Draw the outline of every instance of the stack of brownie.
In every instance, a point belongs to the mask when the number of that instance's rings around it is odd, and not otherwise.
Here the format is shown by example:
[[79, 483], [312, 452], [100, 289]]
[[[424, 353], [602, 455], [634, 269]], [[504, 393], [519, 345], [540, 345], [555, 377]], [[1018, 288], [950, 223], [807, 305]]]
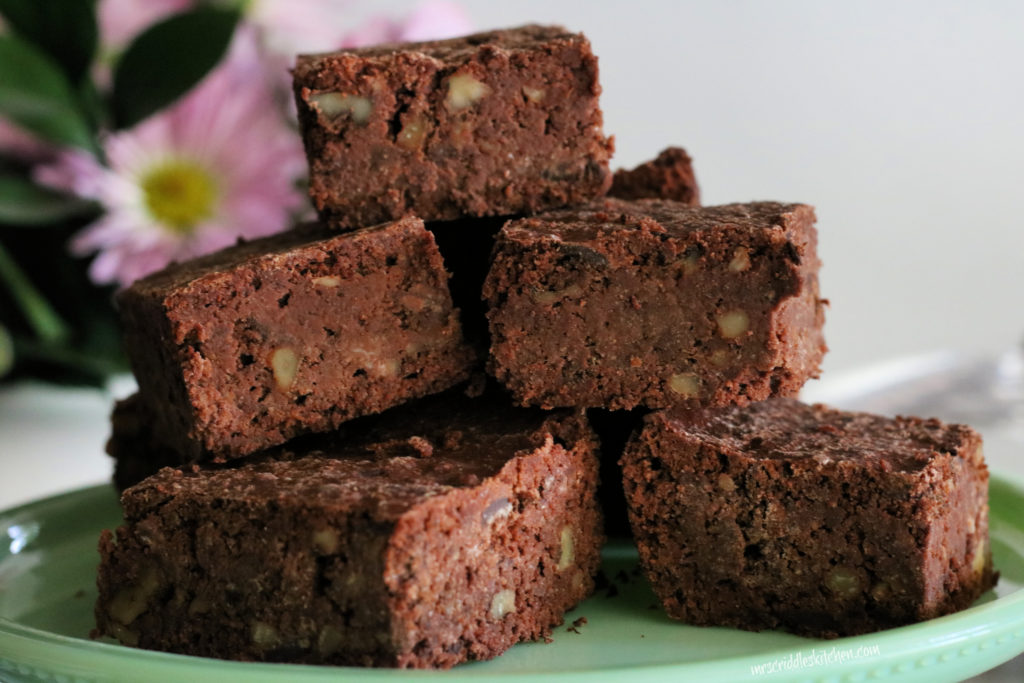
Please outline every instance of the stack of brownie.
[[596, 60], [585, 37], [557, 27], [530, 26], [448, 40], [299, 57], [293, 75], [318, 222], [170, 267], [123, 290], [117, 297], [139, 393], [115, 406], [111, 443], [126, 525], [102, 536], [96, 632], [139, 647], [232, 659], [436, 668], [496, 656], [518, 641], [542, 638], [593, 588], [604, 533], [597, 492], [599, 466], [605, 471], [604, 496], [624, 493], [642, 564], [670, 616], [692, 623], [785, 629], [816, 636], [844, 635], [907, 623], [965, 607], [995, 582], [987, 541], [987, 475], [977, 434], [964, 426], [838, 412], [791, 399], [817, 371], [825, 350], [813, 208], [800, 204], [756, 202], [702, 208], [689, 157], [676, 147], [632, 171], [609, 172], [612, 141], [603, 135]]

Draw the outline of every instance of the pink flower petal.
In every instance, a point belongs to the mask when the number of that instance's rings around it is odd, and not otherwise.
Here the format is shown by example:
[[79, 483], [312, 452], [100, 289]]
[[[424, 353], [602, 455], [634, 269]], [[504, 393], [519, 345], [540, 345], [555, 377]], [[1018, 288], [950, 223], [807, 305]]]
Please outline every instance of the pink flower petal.
[[56, 152], [56, 148], [6, 119], [0, 115], [0, 155], [7, 156], [26, 163], [37, 163], [52, 159]]
[[432, 40], [446, 38], [468, 33], [471, 29], [471, 23], [468, 16], [458, 3], [442, 0], [430, 0], [421, 4], [405, 19], [394, 19], [383, 16], [374, 16], [357, 29], [346, 34], [341, 43], [341, 48], [354, 48], [383, 43]]
[[119, 50], [126, 46], [130, 40], [147, 27], [170, 14], [185, 9], [193, 4], [193, 0], [101, 0], [97, 8], [97, 17], [102, 41], [105, 45]]
[[[179, 102], [130, 129], [101, 138], [107, 167], [83, 152], [68, 151], [36, 171], [40, 182], [98, 200], [106, 210], [103, 216], [75, 236], [68, 247], [77, 255], [96, 254], [89, 272], [94, 281], [127, 285], [174, 260], [187, 259], [234, 243], [240, 237], [249, 239], [272, 234], [288, 227], [294, 214], [310, 210], [297, 181], [307, 168], [300, 140], [283, 115], [280, 89], [285, 75], [281, 49], [292, 41], [295, 50], [313, 51], [385, 41], [433, 39], [468, 32], [470, 23], [458, 4], [436, 0], [422, 4], [404, 22], [375, 17], [356, 30], [344, 34], [341, 7], [345, 0], [322, 2], [314, 0], [253, 0], [224, 62]], [[164, 225], [148, 208], [142, 183], [150, 172], [169, 162], [195, 164], [210, 176], [217, 190], [212, 214], [182, 234], [181, 227]], [[144, 0], [104, 0], [102, 9], [123, 6], [124, 17], [107, 16], [105, 34], [114, 37], [130, 34], [162, 15], [193, 3], [188, 0], [159, 0], [143, 10]]]
[[[303, 202], [295, 183], [306, 167], [300, 140], [285, 121], [270, 89], [262, 81], [250, 82], [251, 66], [228, 59], [180, 102], [134, 127], [102, 139], [109, 169], [90, 158], [68, 153], [52, 166], [40, 169], [39, 179], [102, 201], [106, 214], [78, 234], [70, 244], [72, 252], [81, 255], [98, 251], [90, 273], [97, 282], [118, 282], [124, 286], [173, 260], [190, 258], [233, 243], [240, 237], [258, 237], [288, 228], [291, 210]], [[210, 175], [216, 187], [217, 199], [213, 216], [193, 227], [190, 234], [180, 234], [180, 228], [163, 225], [148, 212], [141, 183], [150, 171], [170, 161], [197, 165]]]
[[402, 22], [400, 31], [397, 39], [401, 41], [423, 41], [450, 38], [469, 33], [472, 29], [472, 24], [467, 13], [458, 3], [445, 0], [430, 0], [421, 4]]

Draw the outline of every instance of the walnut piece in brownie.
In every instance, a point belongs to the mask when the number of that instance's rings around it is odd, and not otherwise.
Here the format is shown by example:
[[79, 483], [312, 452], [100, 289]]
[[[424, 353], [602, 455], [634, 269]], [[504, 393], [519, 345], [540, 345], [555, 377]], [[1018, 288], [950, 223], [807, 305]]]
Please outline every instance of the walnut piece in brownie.
[[541, 413], [458, 395], [441, 395], [345, 425], [338, 435], [309, 437], [250, 459], [188, 471], [166, 469], [124, 493], [125, 526], [102, 535], [96, 632], [138, 647], [225, 659], [396, 667], [450, 667], [462, 661], [495, 657], [516, 642], [546, 637], [567, 611], [592, 591], [602, 538], [596, 499], [597, 467], [596, 443], [582, 412]]
[[815, 376], [826, 348], [822, 337], [823, 304], [818, 291], [815, 216], [809, 205], [766, 202], [694, 208], [669, 200], [611, 200], [508, 222], [497, 237], [493, 264], [484, 286], [491, 337], [489, 369], [521, 403], [543, 407], [580, 406], [619, 409], [740, 404], [777, 395], [794, 395], [808, 378]]
[[602, 132], [597, 61], [585, 36], [557, 27], [533, 25], [440, 41], [383, 45], [328, 54], [299, 55], [293, 74], [299, 120], [310, 169], [310, 194], [321, 218], [336, 227], [357, 227], [394, 219], [411, 212], [427, 220], [523, 213], [582, 202], [605, 194], [612, 181], [608, 163], [614, 145]]
[[127, 350], [147, 414], [153, 418], [156, 437], [185, 460], [234, 458], [283, 442], [302, 433], [330, 430], [350, 418], [381, 411], [409, 399], [444, 390], [469, 376], [477, 357], [465, 343], [447, 285], [448, 276], [433, 238], [418, 219], [410, 218], [341, 235], [310, 227], [240, 245], [169, 268], [137, 282], [117, 295]]
[[621, 169], [615, 172], [609, 195], [621, 199], [639, 199], [648, 198], [674, 200], [692, 206], [700, 206], [700, 194], [691, 158], [682, 147], [669, 147], [664, 150], [653, 160], [644, 163], [631, 170]]
[[983, 460], [980, 435], [968, 427], [915, 418], [887, 418], [802, 404], [792, 399], [773, 399], [753, 405], [689, 411], [675, 409], [652, 413], [623, 456], [624, 483], [640, 559], [669, 616], [692, 624], [729, 626], [751, 630], [782, 629], [813, 637], [847, 636], [917, 622], [965, 608], [996, 583], [988, 540], [987, 468]]

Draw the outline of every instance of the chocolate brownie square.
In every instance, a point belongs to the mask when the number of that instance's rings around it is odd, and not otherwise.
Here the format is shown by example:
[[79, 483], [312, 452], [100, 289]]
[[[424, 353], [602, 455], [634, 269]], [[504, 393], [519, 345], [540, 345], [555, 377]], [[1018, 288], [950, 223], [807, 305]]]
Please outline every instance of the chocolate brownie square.
[[580, 406], [620, 409], [740, 404], [774, 395], [794, 395], [808, 378], [815, 376], [826, 348], [822, 337], [824, 301], [819, 298], [814, 209], [806, 205], [763, 202], [696, 208], [668, 200], [610, 200], [509, 222], [497, 236], [493, 264], [484, 286], [491, 337], [489, 369], [521, 403], [543, 407]]
[[249, 459], [187, 471], [166, 469], [124, 493], [125, 526], [102, 535], [96, 632], [142, 648], [227, 659], [395, 667], [450, 667], [462, 661], [492, 658], [519, 641], [543, 638], [593, 587], [602, 537], [596, 500], [597, 460], [595, 440], [581, 412], [546, 413], [518, 409], [487, 399], [442, 394], [345, 425], [338, 434], [307, 437]]
[[331, 430], [350, 418], [381, 411], [410, 399], [443, 390], [468, 377], [477, 358], [465, 343], [447, 285], [447, 275], [433, 238], [418, 219], [410, 218], [341, 235], [310, 227], [239, 245], [190, 262], [177, 264], [135, 283], [118, 294], [126, 347], [148, 415], [153, 418], [156, 438], [187, 460], [234, 458], [278, 444], [303, 433]]
[[608, 165], [613, 142], [602, 134], [597, 61], [585, 36], [558, 27], [533, 25], [440, 41], [384, 45], [325, 54], [299, 56], [293, 74], [299, 120], [310, 168], [310, 194], [322, 219], [338, 227], [357, 227], [394, 219], [411, 212], [427, 220], [522, 213], [582, 202], [605, 194], [612, 180]]
[[792, 399], [774, 399], [748, 406], [688, 411], [676, 409], [652, 413], [621, 459], [629, 511], [642, 564], [669, 616], [692, 624], [730, 626], [749, 630], [782, 629], [813, 637], [847, 636], [912, 623], [966, 608], [996, 582], [988, 539], [987, 471], [980, 436], [969, 427], [909, 417], [889, 418], [802, 404]]
[[648, 198], [674, 200], [692, 206], [700, 206], [700, 194], [691, 158], [682, 147], [667, 147], [653, 160], [641, 164], [631, 170], [621, 169], [615, 172], [609, 195], [621, 199], [639, 199]]

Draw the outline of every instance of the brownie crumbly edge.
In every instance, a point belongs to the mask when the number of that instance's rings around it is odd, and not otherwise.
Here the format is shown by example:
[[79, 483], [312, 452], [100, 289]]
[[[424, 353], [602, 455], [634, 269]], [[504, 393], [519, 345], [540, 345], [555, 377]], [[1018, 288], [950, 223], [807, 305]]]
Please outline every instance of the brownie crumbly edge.
[[645, 162], [630, 170], [620, 169], [615, 172], [609, 196], [624, 199], [634, 199], [649, 198], [675, 200], [690, 206], [700, 206], [700, 192], [691, 158], [684, 148], [678, 147], [667, 147], [653, 160]]

